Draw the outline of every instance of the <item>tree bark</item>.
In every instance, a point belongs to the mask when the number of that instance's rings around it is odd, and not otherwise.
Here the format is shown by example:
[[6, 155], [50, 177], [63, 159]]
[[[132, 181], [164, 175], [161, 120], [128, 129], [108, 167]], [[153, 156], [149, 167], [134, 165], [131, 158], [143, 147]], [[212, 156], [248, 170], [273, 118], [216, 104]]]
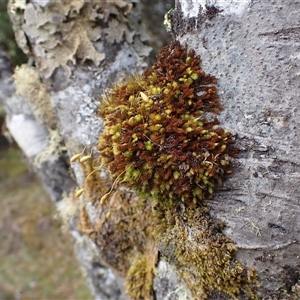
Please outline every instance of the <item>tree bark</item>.
[[225, 231], [227, 236], [234, 240], [238, 248], [237, 256], [239, 260], [249, 266], [254, 267], [258, 274], [261, 286], [260, 293], [262, 297], [285, 298], [280, 290], [291, 291], [299, 278], [299, 230], [300, 226], [299, 211], [299, 162], [298, 158], [299, 138], [297, 130], [299, 126], [299, 115], [298, 111], [300, 83], [299, 72], [299, 50], [300, 36], [299, 1], [232, 1], [228, 4], [224, 1], [178, 1], [176, 9], [171, 16], [173, 34], [201, 55], [203, 69], [218, 78], [218, 91], [224, 107], [219, 118], [222, 126], [235, 134], [236, 145], [240, 150], [238, 157], [234, 162], [233, 175], [227, 179], [211, 201], [206, 202], [213, 216], [225, 222]]
[[[173, 257], [181, 235], [177, 231], [182, 221], [179, 215], [176, 225], [164, 235], [168, 243], [158, 242], [158, 249], [161, 254], [157, 263], [153, 286], [154, 292], [149, 294], [149, 298], [164, 299], [231, 299], [233, 294], [238, 299], [258, 298], [267, 299], [297, 299], [299, 272], [299, 188], [297, 183], [299, 178], [299, 162], [297, 158], [299, 117], [297, 108], [300, 86], [299, 72], [300, 14], [300, 1], [231, 1], [177, 0], [175, 9], [168, 13], [166, 22], [174, 37], [201, 56], [203, 71], [218, 78], [218, 92], [223, 109], [218, 117], [222, 127], [233, 133], [235, 137], [235, 145], [240, 150], [237, 158], [232, 160], [233, 172], [217, 190], [212, 200], [204, 201], [214, 221], [220, 220], [225, 224], [224, 232], [237, 246], [236, 257], [245, 268], [253, 268], [258, 276], [259, 287], [255, 285], [251, 293], [225, 294], [223, 290], [199, 291], [178, 277], [178, 273], [185, 272], [183, 263]], [[103, 128], [102, 120], [97, 116], [98, 100], [103, 92], [114, 82], [123, 78], [125, 74], [141, 71], [146, 65], [145, 61], [150, 49], [144, 45], [146, 36], [139, 22], [139, 10], [136, 1], [43, 1], [32, 0], [22, 3], [10, 2], [9, 10], [18, 42], [23, 51], [35, 61], [35, 67], [24, 67], [16, 71], [17, 95], [11, 91], [5, 102], [7, 110], [7, 126], [37, 172], [74, 236], [76, 252], [85, 272], [96, 299], [127, 299], [124, 289], [124, 273], [116, 271], [107, 250], [98, 247], [102, 236], [86, 225], [82, 233], [77, 229], [78, 217], [96, 225], [102, 209], [85, 197], [75, 200], [75, 190], [83, 186], [88, 172], [77, 162], [72, 165], [74, 176], [70, 171], [69, 158], [78, 153], [86, 146], [89, 150], [97, 144], [99, 135]], [[185, 249], [200, 248], [195, 239], [198, 223], [182, 227], [191, 234], [192, 240], [184, 240]], [[149, 257], [154, 251], [151, 247], [141, 245]], [[187, 219], [188, 213], [183, 209], [182, 216]], [[133, 249], [131, 255], [141, 250]]]

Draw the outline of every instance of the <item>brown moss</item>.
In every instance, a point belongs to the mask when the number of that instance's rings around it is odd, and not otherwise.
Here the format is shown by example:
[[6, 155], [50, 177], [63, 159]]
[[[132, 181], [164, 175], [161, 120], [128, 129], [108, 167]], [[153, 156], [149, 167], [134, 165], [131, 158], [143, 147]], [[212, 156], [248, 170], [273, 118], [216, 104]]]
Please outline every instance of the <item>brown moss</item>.
[[[174, 43], [166, 47], [157, 55], [158, 61], [151, 69], [145, 71], [144, 75], [130, 79], [125, 83], [116, 85], [104, 98], [100, 110], [100, 116], [104, 119], [105, 128], [99, 139], [99, 147], [101, 158], [101, 163], [107, 167], [113, 178], [118, 180], [137, 191], [142, 195], [163, 201], [171, 202], [184, 201], [188, 203], [196, 203], [202, 200], [211, 198], [215, 185], [222, 182], [223, 175], [231, 172], [229, 165], [229, 155], [235, 155], [235, 151], [228, 146], [233, 143], [232, 134], [218, 126], [219, 122], [216, 117], [221, 108], [215, 86], [216, 78], [206, 74], [200, 67], [200, 57], [195, 55], [194, 51], [181, 46], [178, 41]], [[207, 115], [214, 115], [209, 120]]]

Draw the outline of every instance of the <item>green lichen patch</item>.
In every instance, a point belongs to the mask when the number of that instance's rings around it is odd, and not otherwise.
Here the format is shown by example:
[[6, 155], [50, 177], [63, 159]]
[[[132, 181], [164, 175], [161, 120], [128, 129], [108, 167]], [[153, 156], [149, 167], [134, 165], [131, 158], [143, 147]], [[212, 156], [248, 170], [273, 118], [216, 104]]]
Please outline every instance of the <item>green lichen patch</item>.
[[100, 116], [104, 119], [105, 129], [99, 140], [99, 148], [101, 156], [101, 163], [108, 168], [113, 178], [136, 190], [142, 195], [174, 203], [181, 201], [192, 204], [211, 197], [216, 184], [221, 184], [224, 175], [231, 172], [229, 165], [229, 155], [235, 154], [229, 146], [233, 141], [231, 134], [220, 127], [216, 115], [221, 109], [215, 85], [217, 80], [212, 76], [206, 75], [200, 67], [200, 57], [195, 55], [194, 51], [181, 46], [178, 41], [162, 49], [157, 57], [159, 61], [150, 69], [145, 71], [144, 76], [137, 76], [113, 87], [111, 91], [104, 96], [100, 110]]

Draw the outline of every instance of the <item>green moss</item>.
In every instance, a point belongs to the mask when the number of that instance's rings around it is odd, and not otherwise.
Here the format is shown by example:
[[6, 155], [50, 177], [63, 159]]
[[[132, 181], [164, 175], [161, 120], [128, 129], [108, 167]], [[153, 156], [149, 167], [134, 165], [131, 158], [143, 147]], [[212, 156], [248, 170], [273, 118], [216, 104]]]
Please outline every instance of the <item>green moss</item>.
[[146, 300], [153, 299], [152, 286], [153, 284], [154, 270], [157, 257], [154, 250], [152, 252], [142, 255], [135, 259], [128, 271], [125, 284], [127, 294], [133, 299], [137, 300], [142, 299]]
[[147, 257], [144, 256], [140, 258], [135, 260], [133, 264], [129, 268], [126, 280], [126, 289], [129, 296], [134, 299], [145, 299], [143, 293], [144, 288], [151, 290], [151, 285], [146, 287], [145, 288], [145, 284], [147, 273]]
[[176, 266], [187, 285], [191, 291], [195, 299], [206, 299], [208, 295], [211, 291], [218, 290], [223, 292], [235, 299], [242, 292], [248, 295], [249, 298], [256, 299], [252, 287], [256, 282], [256, 276], [254, 270], [245, 268], [240, 262], [235, 259], [235, 253], [236, 249], [232, 240], [228, 239], [222, 232], [222, 224], [215, 224], [209, 214], [208, 209], [204, 207], [194, 208], [187, 208], [182, 205], [171, 209], [166, 209], [156, 208], [158, 221], [155, 234], [161, 254], [172, 264]]

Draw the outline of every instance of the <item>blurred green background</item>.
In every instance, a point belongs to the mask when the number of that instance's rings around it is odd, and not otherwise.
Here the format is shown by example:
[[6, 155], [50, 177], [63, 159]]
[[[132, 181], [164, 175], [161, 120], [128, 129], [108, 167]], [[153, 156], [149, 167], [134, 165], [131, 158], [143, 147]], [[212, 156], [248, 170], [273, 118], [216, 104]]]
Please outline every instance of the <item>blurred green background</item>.
[[[68, 233], [62, 233], [60, 220], [55, 218], [55, 206], [51, 201], [36, 177], [30, 173], [19, 149], [15, 144], [9, 145], [2, 132], [5, 115], [0, 96], [0, 228], [0, 300], [51, 299], [80, 299], [88, 300], [93, 298], [83, 276], [73, 251], [71, 238]], [[170, 42], [170, 37], [163, 26], [164, 15], [174, 4], [174, 0], [142, 0], [143, 8], [142, 17], [151, 39], [149, 43], [153, 48], [152, 62], [156, 54], [162, 47]], [[26, 57], [15, 43], [13, 31], [10, 25], [9, 18], [6, 12], [7, 0], [0, 0], [0, 46], [7, 54], [14, 66], [26, 62]]]

